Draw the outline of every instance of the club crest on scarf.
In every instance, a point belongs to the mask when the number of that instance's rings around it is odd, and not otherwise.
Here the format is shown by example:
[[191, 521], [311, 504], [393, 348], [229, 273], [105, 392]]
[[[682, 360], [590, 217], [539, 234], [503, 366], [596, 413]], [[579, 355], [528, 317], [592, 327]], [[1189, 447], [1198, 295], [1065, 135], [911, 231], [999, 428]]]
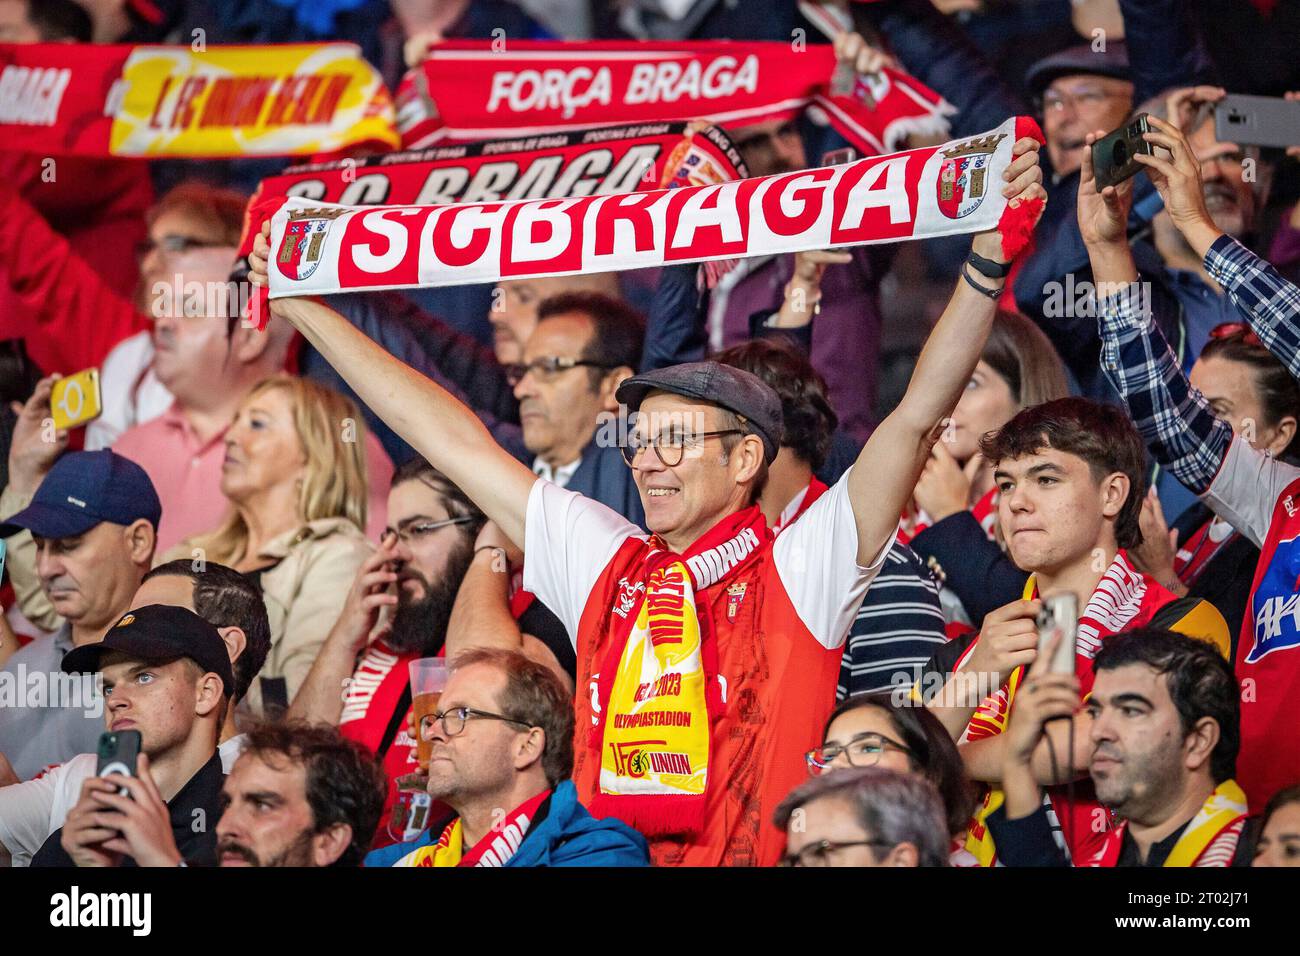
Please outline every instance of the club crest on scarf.
[[334, 219], [347, 211], [343, 209], [311, 208], [291, 211], [289, 221], [276, 257], [277, 267], [287, 278], [300, 281], [310, 277], [319, 265], [325, 238]]
[[982, 203], [987, 191], [987, 168], [994, 152], [1005, 134], [996, 134], [971, 140], [943, 150], [944, 160], [939, 173], [937, 188], [939, 209], [946, 217], [954, 219], [962, 218], [973, 212]]

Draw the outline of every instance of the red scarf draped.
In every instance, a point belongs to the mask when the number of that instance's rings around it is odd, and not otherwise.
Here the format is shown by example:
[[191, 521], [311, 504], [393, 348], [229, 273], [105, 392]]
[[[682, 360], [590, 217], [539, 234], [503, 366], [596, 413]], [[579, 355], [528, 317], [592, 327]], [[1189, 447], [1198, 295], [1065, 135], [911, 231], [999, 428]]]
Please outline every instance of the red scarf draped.
[[[762, 552], [770, 534], [760, 508], [755, 504], [720, 521], [681, 555], [671, 552], [658, 536], [648, 539], [637, 579], [624, 579], [608, 652], [597, 675], [595, 723], [588, 738], [592, 756], [602, 768], [600, 789], [590, 806], [596, 816], [616, 815], [648, 834], [691, 833], [702, 828], [711, 771], [709, 757], [717, 749], [710, 739], [723, 708], [718, 672], [718, 654], [707, 591], [722, 585]], [[698, 627], [698, 655], [691, 653], [691, 632]]]

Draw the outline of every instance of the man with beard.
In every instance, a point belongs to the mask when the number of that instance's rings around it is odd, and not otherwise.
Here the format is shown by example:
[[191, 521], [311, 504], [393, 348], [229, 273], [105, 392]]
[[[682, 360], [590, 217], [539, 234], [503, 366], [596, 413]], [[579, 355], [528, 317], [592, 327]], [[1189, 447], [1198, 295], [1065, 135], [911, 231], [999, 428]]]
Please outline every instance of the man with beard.
[[217, 855], [220, 866], [299, 867], [348, 867], [360, 864], [382, 812], [387, 784], [384, 771], [366, 749], [330, 728], [299, 723], [282, 723], [258, 727], [245, 735], [244, 750], [225, 781], [221, 798], [223, 813], [217, 825]]
[[[1088, 770], [1098, 799], [1113, 815], [1098, 854], [1079, 865], [1105, 867], [1145, 867], [1230, 866], [1247, 816], [1246, 796], [1233, 779], [1240, 742], [1238, 685], [1230, 667], [1207, 642], [1157, 628], [1145, 628], [1118, 635], [1103, 644], [1094, 661], [1095, 683], [1082, 712], [1074, 716], [1075, 732], [1091, 744]], [[1050, 652], [1034, 664], [1009, 723], [1002, 781], [1006, 802], [988, 818], [1003, 863], [1012, 866], [1064, 865], [1031, 764], [1048, 721], [1071, 718], [1078, 706], [1078, 679], [1072, 674], [1049, 674]]]
[[[359, 743], [382, 760], [389, 783], [383, 816], [386, 820], [398, 799], [400, 779], [422, 771], [416, 760], [416, 742], [409, 733], [411, 706], [408, 662], [441, 654], [456, 593], [474, 554], [474, 542], [485, 518], [461, 491], [421, 458], [415, 458], [396, 472], [387, 500], [389, 525], [376, 552], [362, 565], [343, 609], [290, 708], [288, 717], [337, 726], [344, 737]], [[402, 839], [404, 830], [380, 825], [378, 843]]]

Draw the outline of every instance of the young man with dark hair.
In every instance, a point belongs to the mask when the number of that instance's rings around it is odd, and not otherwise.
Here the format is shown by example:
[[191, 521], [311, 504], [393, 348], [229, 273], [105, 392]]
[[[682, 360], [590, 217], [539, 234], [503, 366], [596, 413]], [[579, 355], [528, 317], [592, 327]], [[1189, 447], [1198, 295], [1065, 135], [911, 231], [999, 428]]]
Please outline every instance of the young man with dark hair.
[[1087, 744], [1087, 768], [1098, 801], [1111, 813], [1095, 855], [1078, 859], [1078, 865], [1108, 867], [1148, 867], [1227, 866], [1232, 863], [1247, 815], [1246, 796], [1233, 779], [1240, 744], [1238, 688], [1232, 670], [1211, 644], [1166, 630], [1150, 626], [1112, 637], [1100, 648], [1092, 665], [1095, 679], [1082, 713], [1077, 715], [1079, 682], [1075, 675], [1049, 673], [1050, 654], [1031, 668], [1007, 729], [1002, 778], [1005, 802], [986, 819], [1005, 865], [1062, 865], [1067, 861], [1056, 843], [1032, 763], [1049, 721], [1074, 721], [1074, 730]]
[[90, 777], [82, 783], [81, 795], [62, 828], [51, 835], [33, 858], [32, 866], [153, 866], [212, 861], [215, 845], [214, 829], [223, 774], [217, 743], [234, 677], [225, 643], [214, 626], [185, 608], [150, 604], [126, 613], [110, 628], [101, 642], [76, 648], [62, 660], [65, 672], [102, 672], [107, 709], [105, 722], [109, 732], [139, 731], [141, 738], [137, 776]]
[[[473, 649], [457, 656], [436, 713], [425, 717], [419, 733], [432, 744], [427, 786], [430, 796], [450, 807], [457, 816], [442, 828], [431, 830], [427, 842], [392, 863], [397, 866], [645, 866], [649, 860], [644, 837], [615, 818], [596, 820], [581, 806], [572, 780], [574, 736], [572, 705], [566, 689], [551, 670], [511, 650]], [[391, 855], [379, 850], [370, 865], [385, 865]]]
[[[951, 682], [935, 711], [959, 740], [971, 778], [995, 785], [1001, 778], [1005, 742], [1000, 738], [1019, 693], [1025, 666], [1035, 660], [1038, 637], [1035, 619], [1042, 607], [1041, 595], [1074, 594], [1079, 612], [1075, 665], [1085, 695], [1092, 685], [1092, 658], [1112, 635], [1146, 625], [1163, 627], [1207, 640], [1226, 658], [1231, 643], [1226, 623], [1215, 607], [1198, 598], [1180, 598], [1132, 566], [1124, 550], [1142, 541], [1138, 518], [1146, 484], [1142, 441], [1131, 421], [1118, 410], [1081, 398], [1065, 398], [1027, 408], [981, 442], [981, 452], [993, 466], [999, 494], [999, 525], [1011, 559], [1030, 575], [1022, 599], [988, 613], [979, 635], [952, 642], [937, 653], [930, 663]], [[1087, 821], [1096, 801], [1079, 798], [1070, 807], [1075, 826], [1064, 824], [1074, 860], [1091, 857], [1100, 837]], [[992, 863], [995, 850], [981, 819], [1001, 802], [1001, 791], [992, 789], [973, 825], [967, 847], [985, 866]], [[1065, 783], [1044, 746], [1034, 759], [1043, 783]], [[1067, 728], [1059, 725], [1050, 729], [1056, 755], [1067, 755]], [[1058, 815], [1066, 814], [1063, 792], [1051, 791]], [[977, 682], [977, 694], [962, 690], [968, 680]], [[1069, 765], [1081, 768], [1085, 759], [1077, 756]], [[1084, 742], [1075, 734], [1076, 756]]]
[[787, 832], [787, 851], [781, 862], [784, 866], [891, 867], [943, 867], [949, 864], [950, 845], [942, 802], [933, 785], [923, 777], [878, 767], [836, 769], [812, 778], [795, 789], [777, 808], [774, 823]]
[[386, 775], [372, 754], [359, 744], [342, 738], [335, 729], [293, 722], [259, 726], [245, 734], [243, 751], [224, 783], [221, 801], [223, 811], [217, 826], [217, 853], [220, 866], [299, 867], [350, 867], [360, 865], [380, 818], [387, 789]]
[[[879, 574], [873, 579], [850, 628], [843, 656], [836, 698], [885, 690], [897, 684], [899, 674], [908, 684], [946, 638], [937, 587], [920, 559], [910, 548], [896, 541], [891, 547]], [[715, 360], [753, 373], [775, 390], [781, 401], [784, 427], [780, 450], [772, 463], [759, 502], [770, 527], [779, 534], [829, 488], [817, 475], [831, 451], [838, 419], [827, 398], [824, 380], [792, 342], [776, 339], [756, 339], [719, 353]], [[832, 482], [839, 474], [826, 476]]]
[[[226, 708], [218, 749], [224, 771], [232, 767], [244, 741], [235, 722], [235, 711], [264, 662], [270, 648], [270, 630], [266, 608], [256, 587], [244, 576], [221, 564], [207, 563], [200, 572], [189, 560], [176, 560], [159, 566], [146, 573], [131, 603], [130, 610], [154, 604], [184, 607], [216, 627], [234, 667], [230, 708]], [[26, 865], [48, 836], [62, 825], [79, 797], [83, 782], [96, 774], [97, 754], [87, 751], [49, 769], [34, 779], [0, 788], [0, 866], [9, 855], [14, 865]]]

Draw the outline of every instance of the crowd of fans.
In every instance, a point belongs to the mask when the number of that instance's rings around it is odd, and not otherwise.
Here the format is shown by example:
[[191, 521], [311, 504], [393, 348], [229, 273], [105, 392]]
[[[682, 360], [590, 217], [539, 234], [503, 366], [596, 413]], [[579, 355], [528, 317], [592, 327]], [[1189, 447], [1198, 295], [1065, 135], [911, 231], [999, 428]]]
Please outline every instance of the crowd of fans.
[[[1040, 212], [1029, 248], [1009, 262], [1000, 232], [752, 258], [707, 284], [694, 264], [633, 272], [501, 280], [497, 285], [273, 299], [266, 329], [158, 302], [157, 283], [267, 286], [268, 232], [236, 263], [249, 194], [277, 161], [75, 159], [43, 179], [38, 156], [0, 150], [0, 393], [0, 532], [6, 545], [0, 621], [0, 862], [18, 866], [1300, 866], [1300, 455], [1300, 152], [1219, 141], [1213, 107], [1228, 92], [1300, 98], [1300, 8], [1271, 0], [878, 0], [835, 4], [857, 31], [836, 49], [860, 73], [889, 62], [952, 103], [951, 136], [987, 131], [1015, 114], [1036, 116], [1047, 141], [1018, 140], [1001, 195]], [[805, 4], [775, 0], [472, 0], [0, 0], [0, 43], [207, 42], [354, 41], [391, 86], [442, 39], [786, 40], [811, 28]], [[836, 136], [814, 115], [727, 129], [753, 176], [809, 169]], [[1141, 111], [1152, 118], [1139, 174], [1099, 191], [1090, 145]], [[85, 428], [53, 428], [50, 398], [61, 376], [98, 368], [103, 412]], [[133, 776], [100, 775], [104, 732], [140, 734]], [[413, 693], [409, 666], [432, 657], [447, 661], [446, 683], [430, 708]], [[1054, 632], [1044, 616], [1055, 595], [1075, 597], [1078, 626]]]

